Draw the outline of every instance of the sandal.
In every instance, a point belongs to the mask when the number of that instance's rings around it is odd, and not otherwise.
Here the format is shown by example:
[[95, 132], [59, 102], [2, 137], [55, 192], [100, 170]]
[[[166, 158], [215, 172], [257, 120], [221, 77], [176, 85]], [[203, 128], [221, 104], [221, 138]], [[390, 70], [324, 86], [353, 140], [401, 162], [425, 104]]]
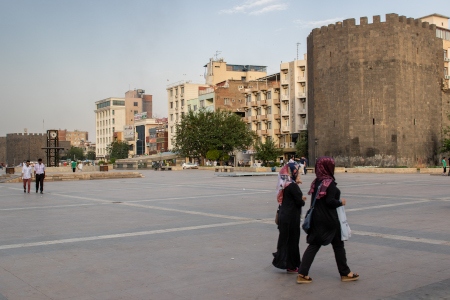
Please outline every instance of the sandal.
[[341, 276], [341, 281], [344, 282], [355, 281], [359, 279], [359, 274], [355, 273], [354, 272], [352, 276]]
[[310, 283], [312, 282], [312, 278], [308, 276], [306, 276], [299, 274], [297, 277], [297, 283], [302, 284], [306, 283]]

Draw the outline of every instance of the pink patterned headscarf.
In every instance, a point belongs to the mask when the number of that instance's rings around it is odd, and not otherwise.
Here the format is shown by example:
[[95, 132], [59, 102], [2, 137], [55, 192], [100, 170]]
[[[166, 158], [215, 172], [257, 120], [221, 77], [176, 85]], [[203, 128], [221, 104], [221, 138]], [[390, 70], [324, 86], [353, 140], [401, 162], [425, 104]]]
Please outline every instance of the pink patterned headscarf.
[[310, 189], [308, 193], [311, 195], [314, 191], [315, 185], [317, 180], [322, 182], [322, 185], [316, 198], [316, 199], [320, 199], [326, 195], [326, 191], [331, 182], [335, 182], [334, 174], [335, 166], [335, 162], [333, 158], [325, 156], [322, 156], [316, 161], [315, 170], [316, 179], [312, 183]]
[[279, 172], [278, 176], [277, 193], [277, 200], [279, 204], [281, 204], [283, 199], [283, 191], [289, 184], [297, 182], [296, 181], [297, 177], [299, 174], [299, 165], [294, 162], [293, 163], [289, 163], [283, 166]]

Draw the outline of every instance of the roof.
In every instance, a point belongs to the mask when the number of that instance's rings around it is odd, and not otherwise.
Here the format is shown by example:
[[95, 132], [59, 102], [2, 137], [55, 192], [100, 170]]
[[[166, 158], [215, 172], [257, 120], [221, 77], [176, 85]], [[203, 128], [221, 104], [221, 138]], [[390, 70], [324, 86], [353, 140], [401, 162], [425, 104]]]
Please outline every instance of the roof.
[[429, 15], [419, 18], [420, 19], [428, 18], [429, 17], [434, 17], [432, 16], [437, 17], [443, 18], [450, 19], [450, 17], [445, 16], [440, 14], [435, 13], [430, 15]]

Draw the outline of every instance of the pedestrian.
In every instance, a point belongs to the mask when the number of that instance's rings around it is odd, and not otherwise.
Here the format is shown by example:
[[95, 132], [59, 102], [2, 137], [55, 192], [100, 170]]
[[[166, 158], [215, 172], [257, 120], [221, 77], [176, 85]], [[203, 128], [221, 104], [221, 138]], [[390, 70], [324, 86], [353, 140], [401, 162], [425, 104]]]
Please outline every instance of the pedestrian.
[[302, 158], [304, 159], [304, 172], [305, 176], [307, 174], [308, 160], [307, 158], [303, 156]]
[[77, 164], [74, 160], [72, 160], [71, 165], [73, 172], [76, 172], [76, 168]]
[[[449, 167], [450, 165], [450, 157], [448, 157]], [[450, 176], [450, 171], [449, 169], [448, 176]]]
[[341, 230], [336, 208], [346, 204], [346, 200], [340, 197], [340, 191], [337, 187], [334, 176], [335, 162], [333, 158], [329, 157], [321, 157], [316, 161], [315, 172], [316, 178], [312, 183], [308, 194], [312, 195], [316, 195], [316, 199], [313, 212], [311, 226], [308, 232], [307, 239], [308, 246], [303, 255], [297, 278], [297, 283], [312, 283], [312, 278], [308, 276], [311, 265], [315, 257], [321, 246], [325, 246], [331, 243], [332, 244], [338, 269], [341, 276], [341, 281], [353, 281], [359, 279], [359, 274], [351, 272], [347, 264], [346, 251], [345, 253], [344, 243], [341, 239]]
[[288, 273], [297, 274], [300, 263], [300, 252], [299, 247], [301, 210], [305, 203], [306, 198], [303, 194], [298, 184], [301, 184], [299, 165], [294, 163], [289, 163], [282, 167], [278, 175], [278, 189], [282, 189], [282, 197], [276, 197], [279, 203], [278, 222], [279, 236], [277, 246], [277, 252], [273, 253], [274, 258], [272, 263], [276, 268], [285, 269]]
[[81, 172], [83, 168], [83, 164], [81, 161], [78, 165], [78, 168], [80, 172]]
[[446, 161], [445, 157], [446, 159], [445, 155], [442, 160], [443, 170], [443, 175], [447, 174], [446, 173], [446, 169], [447, 165], [446, 163]]
[[284, 161], [282, 157], [280, 160], [280, 167], [283, 167]]
[[37, 194], [40, 187], [40, 193], [43, 194], [43, 187], [45, 175], [45, 166], [42, 162], [42, 159], [40, 158], [39, 157], [37, 165], [36, 163], [34, 167], [34, 172], [36, 183], [36, 192]]
[[31, 182], [32, 172], [32, 168], [30, 165], [30, 160], [27, 160], [23, 166], [22, 169], [22, 177], [23, 183], [24, 193], [26, 193], [26, 187], [28, 187], [28, 193], [30, 193]]

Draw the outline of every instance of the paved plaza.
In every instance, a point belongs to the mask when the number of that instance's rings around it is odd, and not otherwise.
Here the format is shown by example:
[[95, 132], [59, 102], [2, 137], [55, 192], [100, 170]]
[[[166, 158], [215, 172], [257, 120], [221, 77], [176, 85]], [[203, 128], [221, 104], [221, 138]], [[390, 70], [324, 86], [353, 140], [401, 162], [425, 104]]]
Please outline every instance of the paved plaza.
[[[34, 193], [24, 194], [21, 184], [0, 184], [0, 300], [45, 300], [74, 299], [78, 300], [191, 299], [450, 299], [450, 177], [414, 174], [406, 175], [384, 174], [335, 174], [343, 197], [347, 199], [347, 215], [354, 234], [346, 244], [349, 267], [361, 275], [360, 281], [344, 283], [340, 280], [331, 246], [322, 247], [309, 271], [314, 283], [307, 285], [296, 284], [296, 276], [271, 266], [272, 254], [276, 249], [278, 231], [273, 221], [277, 205], [275, 197], [276, 176], [218, 177], [212, 171], [186, 170], [182, 171], [143, 171], [145, 178], [51, 182], [46, 183], [43, 195]], [[306, 194], [314, 174], [303, 176], [302, 191]], [[302, 254], [306, 247], [305, 235], [302, 231], [300, 249]]]

